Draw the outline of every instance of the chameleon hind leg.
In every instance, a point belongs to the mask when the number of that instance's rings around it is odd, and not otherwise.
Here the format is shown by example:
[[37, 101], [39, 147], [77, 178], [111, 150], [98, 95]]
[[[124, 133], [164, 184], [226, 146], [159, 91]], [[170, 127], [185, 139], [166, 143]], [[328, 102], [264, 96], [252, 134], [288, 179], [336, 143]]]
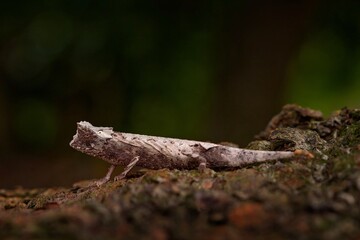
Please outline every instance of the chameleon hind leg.
[[199, 155], [199, 156], [196, 157], [198, 158], [200, 163], [199, 162], [198, 170], [202, 173], [204, 173], [207, 168], [207, 161], [205, 157]]
[[140, 159], [140, 157], [138, 156], [136, 157], [134, 157], [125, 168], [123, 172], [119, 175], [114, 177], [114, 181], [117, 181], [122, 179], [126, 177], [127, 173], [133, 168]]

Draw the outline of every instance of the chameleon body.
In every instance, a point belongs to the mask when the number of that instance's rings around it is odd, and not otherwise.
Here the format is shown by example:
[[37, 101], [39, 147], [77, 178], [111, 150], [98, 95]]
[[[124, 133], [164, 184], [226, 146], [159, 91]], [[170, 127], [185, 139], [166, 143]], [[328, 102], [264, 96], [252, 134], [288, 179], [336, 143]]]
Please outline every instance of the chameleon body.
[[115, 132], [112, 128], [106, 127], [94, 127], [89, 122], [82, 121], [77, 124], [77, 131], [69, 145], [77, 150], [92, 156], [100, 158], [111, 164], [109, 171], [105, 178], [101, 180], [96, 184], [100, 185], [109, 180], [112, 172], [116, 165], [126, 166], [124, 173], [120, 176], [115, 177], [116, 180], [123, 178], [130, 169], [135, 165], [143, 168], [152, 169], [160, 169], [164, 168], [173, 169], [219, 168], [240, 167], [254, 163], [294, 157], [298, 152], [274, 151], [262, 151], [242, 149], [238, 148], [225, 146], [212, 143], [172, 138], [159, 137], [127, 133]]

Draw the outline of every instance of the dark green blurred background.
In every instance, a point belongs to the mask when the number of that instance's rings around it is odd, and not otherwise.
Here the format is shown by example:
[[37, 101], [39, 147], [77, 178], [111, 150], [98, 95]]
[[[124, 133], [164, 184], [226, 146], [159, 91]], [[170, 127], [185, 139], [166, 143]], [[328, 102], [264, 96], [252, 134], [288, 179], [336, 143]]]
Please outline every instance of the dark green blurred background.
[[255, 134], [264, 128], [271, 117], [286, 103], [296, 103], [321, 110], [327, 114], [343, 106], [360, 107], [360, 1], [261, 1], [213, 1], [167, 0], [147, 1], [143, 0], [125, 1], [3, 1], [0, 5], [0, 170], [0, 187], [68, 185], [82, 179], [101, 177], [105, 172], [108, 164], [76, 152], [67, 145], [74, 135], [77, 121], [86, 120], [96, 125], [114, 127], [119, 131], [211, 141], [232, 141], [244, 147]]

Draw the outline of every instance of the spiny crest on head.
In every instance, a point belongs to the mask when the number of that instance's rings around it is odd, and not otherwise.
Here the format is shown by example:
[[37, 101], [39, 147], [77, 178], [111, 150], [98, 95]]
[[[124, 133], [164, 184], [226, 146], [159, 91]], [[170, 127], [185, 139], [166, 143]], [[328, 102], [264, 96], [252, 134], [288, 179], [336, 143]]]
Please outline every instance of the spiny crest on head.
[[111, 127], [96, 127], [94, 126], [90, 123], [86, 121], [82, 121], [77, 123], [78, 127], [78, 130], [84, 131], [88, 131], [93, 133], [99, 137], [102, 138], [109, 138], [113, 137], [111, 135], [113, 132], [113, 128]]

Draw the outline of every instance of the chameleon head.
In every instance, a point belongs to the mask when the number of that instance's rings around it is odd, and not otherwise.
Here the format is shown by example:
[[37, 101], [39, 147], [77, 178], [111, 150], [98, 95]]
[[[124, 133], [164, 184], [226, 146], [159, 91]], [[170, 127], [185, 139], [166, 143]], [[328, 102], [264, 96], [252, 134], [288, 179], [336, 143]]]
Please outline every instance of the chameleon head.
[[113, 132], [112, 128], [106, 127], [95, 127], [91, 124], [90, 123], [85, 121], [82, 121], [77, 123], [77, 131], [72, 140], [70, 143], [70, 146], [79, 151], [92, 155], [98, 152], [100, 146], [102, 146], [102, 142], [107, 140], [106, 139], [112, 138], [112, 134]]

